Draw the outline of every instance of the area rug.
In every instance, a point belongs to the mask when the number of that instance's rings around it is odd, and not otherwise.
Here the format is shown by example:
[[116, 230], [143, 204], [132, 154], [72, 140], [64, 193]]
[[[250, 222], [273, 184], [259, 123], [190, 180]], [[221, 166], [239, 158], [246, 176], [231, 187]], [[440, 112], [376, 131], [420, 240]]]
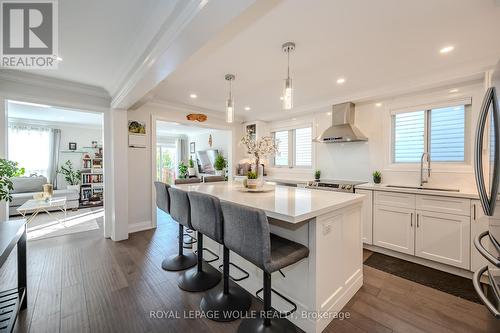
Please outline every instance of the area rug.
[[[477, 303], [482, 304], [474, 288], [471, 280], [466, 278], [451, 274], [428, 267], [389, 256], [378, 253], [372, 253], [364, 262], [364, 264], [374, 268], [400, 277], [453, 295]], [[483, 284], [483, 289], [487, 286]]]
[[[67, 213], [66, 220], [63, 212], [51, 212], [51, 214], [41, 213], [35, 217], [35, 219], [29, 223], [27, 230], [27, 236], [28, 240], [36, 240], [88, 231], [99, 229], [97, 219], [104, 217], [104, 209], [88, 209], [80, 209], [76, 211], [68, 210]], [[22, 217], [17, 217], [14, 219], [19, 219]]]

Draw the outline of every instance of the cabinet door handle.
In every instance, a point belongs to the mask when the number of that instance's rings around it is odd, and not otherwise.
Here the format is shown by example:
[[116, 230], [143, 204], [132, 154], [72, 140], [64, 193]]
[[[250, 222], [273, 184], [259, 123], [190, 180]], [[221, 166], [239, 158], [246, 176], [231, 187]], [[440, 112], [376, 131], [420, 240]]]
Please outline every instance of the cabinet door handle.
[[476, 218], [476, 204], [473, 204], [473, 219], [475, 222]]
[[413, 213], [411, 213], [410, 222], [410, 226], [413, 227]]
[[419, 226], [419, 214], [416, 215], [417, 221], [417, 229]]

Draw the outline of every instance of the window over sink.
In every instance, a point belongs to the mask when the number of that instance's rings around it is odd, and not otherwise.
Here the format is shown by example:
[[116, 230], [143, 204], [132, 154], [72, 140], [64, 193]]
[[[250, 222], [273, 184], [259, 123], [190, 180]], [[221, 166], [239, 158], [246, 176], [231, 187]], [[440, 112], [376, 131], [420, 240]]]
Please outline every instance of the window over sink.
[[470, 105], [455, 105], [450, 106], [406, 112], [396, 112], [392, 114], [392, 162], [400, 164], [405, 163], [419, 163], [423, 152], [429, 153], [432, 162], [445, 163], [464, 163], [468, 161], [468, 155], [466, 147], [466, 114], [470, 108]]

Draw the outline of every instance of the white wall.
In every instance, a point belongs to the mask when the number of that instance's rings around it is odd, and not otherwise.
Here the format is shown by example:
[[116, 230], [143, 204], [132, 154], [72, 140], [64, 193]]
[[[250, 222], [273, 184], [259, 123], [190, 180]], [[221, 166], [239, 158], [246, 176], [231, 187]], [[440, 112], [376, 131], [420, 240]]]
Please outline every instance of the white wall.
[[[147, 148], [128, 148], [128, 152], [129, 196], [128, 200], [129, 206], [129, 225], [144, 225], [151, 224], [153, 220], [152, 211], [153, 199], [152, 172], [152, 118], [184, 124], [193, 124], [186, 120], [186, 115], [193, 112], [191, 110], [170, 106], [153, 103], [148, 103], [136, 110], [128, 110], [128, 119], [141, 121], [146, 123], [147, 139]], [[242, 125], [238, 123], [230, 124], [225, 123], [222, 111], [220, 115], [208, 115], [208, 121], [198, 124], [201, 127], [225, 129], [230, 131], [233, 144], [227, 156], [233, 163], [243, 157], [238, 146], [238, 142], [243, 134]], [[198, 145], [195, 149], [199, 150]]]
[[[59, 163], [58, 168], [68, 160], [70, 160], [75, 168], [79, 169], [83, 168], [82, 161], [83, 154], [62, 152], [61, 151], [67, 151], [69, 147], [69, 142], [73, 142], [77, 143], [77, 150], [81, 150], [84, 147], [90, 147], [92, 141], [98, 141], [98, 143], [102, 145], [102, 128], [97, 128], [94, 126], [78, 126], [66, 123], [52, 122], [43, 123], [39, 122], [31, 122], [27, 119], [14, 119], [10, 118], [9, 123], [30, 125], [48, 127], [62, 130], [61, 133]], [[66, 188], [67, 184], [62, 175], [58, 173], [58, 188], [62, 189]]]
[[[219, 153], [225, 157], [228, 162], [228, 170], [230, 173], [233, 169], [233, 164], [229, 156], [231, 153], [230, 149], [231, 143], [231, 132], [226, 130], [210, 130], [209, 132], [195, 135], [188, 136], [188, 150], [191, 142], [195, 142], [195, 150], [198, 151], [212, 149], [217, 149]], [[210, 148], [209, 141], [208, 143], [210, 134], [212, 137], [212, 145]]]
[[[70, 126], [62, 124], [58, 125], [58, 124], [53, 127], [61, 129], [61, 135], [60, 150], [67, 151], [69, 147], [69, 142], [73, 142], [77, 143], [77, 151], [85, 147], [91, 147], [92, 141], [97, 141], [100, 146], [103, 142], [103, 133], [101, 128], [89, 127], [80, 127]], [[83, 166], [82, 160], [83, 154], [69, 153], [60, 153], [59, 160], [59, 166], [63, 165], [68, 160], [70, 160], [76, 168], [81, 169]], [[63, 176], [59, 174], [58, 177], [58, 187], [63, 190], [67, 185], [67, 184]]]
[[[459, 93], [449, 94], [450, 87], [398, 97], [356, 104], [356, 125], [368, 138], [368, 142], [334, 143], [325, 144], [321, 143], [313, 143], [314, 164], [312, 169], [268, 169], [268, 174], [275, 177], [298, 178], [312, 178], [314, 169], [321, 169], [323, 178], [352, 180], [371, 181], [371, 173], [375, 170], [382, 170], [383, 183], [404, 184], [411, 184], [415, 185], [419, 183], [420, 173], [419, 165], [413, 165], [406, 168], [394, 167], [390, 162], [390, 110], [398, 109], [447, 101], [468, 97], [472, 97], [472, 107], [468, 119], [466, 138], [470, 153], [473, 151], [473, 139], [484, 91], [482, 82], [460, 85]], [[465, 190], [475, 190], [475, 183], [472, 164], [472, 155], [467, 164], [459, 167], [433, 165], [429, 185], [455, 187]], [[269, 125], [270, 129], [313, 122], [313, 137], [322, 133], [331, 123], [330, 106], [313, 111], [313, 116], [309, 115], [292, 120], [271, 122]], [[382, 102], [382, 107], [376, 107], [374, 102]]]

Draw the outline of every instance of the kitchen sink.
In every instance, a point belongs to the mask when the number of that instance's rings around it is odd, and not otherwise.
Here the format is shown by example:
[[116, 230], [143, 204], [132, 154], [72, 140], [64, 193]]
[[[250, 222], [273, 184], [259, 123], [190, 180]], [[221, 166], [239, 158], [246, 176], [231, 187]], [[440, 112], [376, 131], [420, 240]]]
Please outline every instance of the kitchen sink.
[[386, 185], [386, 187], [395, 188], [409, 189], [422, 190], [442, 191], [453, 192], [459, 192], [459, 189], [444, 188], [432, 187], [415, 186], [395, 185]]

